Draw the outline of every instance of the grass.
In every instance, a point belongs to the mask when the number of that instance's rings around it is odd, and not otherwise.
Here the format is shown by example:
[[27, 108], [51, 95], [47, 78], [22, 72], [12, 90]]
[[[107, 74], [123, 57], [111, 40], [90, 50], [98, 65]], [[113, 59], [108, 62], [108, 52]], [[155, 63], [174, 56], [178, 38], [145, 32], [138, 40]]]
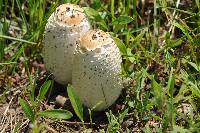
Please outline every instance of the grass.
[[[11, 119], [12, 126], [7, 125], [6, 121], [0, 120], [2, 131], [7, 130], [10, 132], [32, 130], [33, 132], [48, 131], [59, 131], [56, 126], [50, 127], [50, 124], [44, 124], [47, 116], [52, 118], [53, 123], [59, 124], [68, 123], [67, 126], [71, 131], [80, 130], [75, 127], [81, 125], [81, 130], [86, 130], [90, 129], [94, 130], [112, 132], [184, 132], [199, 132], [200, 128], [200, 52], [199, 48], [200, 44], [200, 9], [199, 0], [170, 1], [168, 0], [151, 0], [144, 3], [134, 0], [110, 0], [109, 2], [97, 0], [86, 1], [74, 0], [51, 1], [47, 0], [28, 0], [24, 1], [20, 0], [0, 1], [0, 88], [0, 113], [3, 108], [3, 119], [10, 118], [9, 113], [10, 110], [4, 110], [4, 106], [15, 110], [22, 107], [25, 115], [21, 116], [17, 123], [14, 124]], [[73, 119], [71, 112], [64, 109], [53, 109], [49, 112], [49, 96], [45, 97], [51, 89], [53, 84], [49, 78], [40, 73], [44, 72], [41, 67], [42, 63], [42, 59], [41, 52], [44, 27], [48, 18], [58, 5], [69, 2], [87, 6], [84, 9], [94, 27], [110, 32], [121, 51], [123, 59], [122, 70], [123, 75], [126, 80], [125, 87], [122, 94], [116, 104], [120, 109], [110, 109], [100, 114], [93, 115], [90, 110], [89, 116], [82, 114], [82, 107], [78, 106], [74, 107], [74, 104], [79, 104], [78, 100], [73, 97], [73, 92], [70, 88], [71, 101], [74, 101], [73, 106], [75, 110]], [[43, 85], [38, 90], [38, 79], [44, 78], [42, 81]], [[96, 119], [101, 114], [107, 118], [96, 122]], [[27, 117], [33, 123], [33, 129], [28, 126]], [[68, 119], [63, 121], [55, 120], [53, 118]], [[9, 103], [10, 97], [14, 99]], [[38, 64], [35, 67], [34, 63]]]

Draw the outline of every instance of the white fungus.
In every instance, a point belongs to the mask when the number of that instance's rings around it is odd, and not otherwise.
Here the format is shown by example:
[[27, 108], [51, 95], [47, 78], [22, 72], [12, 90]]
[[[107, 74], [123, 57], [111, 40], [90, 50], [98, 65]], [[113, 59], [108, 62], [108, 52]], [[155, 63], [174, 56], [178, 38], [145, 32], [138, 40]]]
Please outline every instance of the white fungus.
[[84, 105], [90, 108], [94, 108], [94, 110], [99, 111], [103, 110], [107, 108], [114, 103], [119, 96], [122, 88], [122, 80], [120, 76], [121, 70], [121, 63], [122, 61], [119, 49], [118, 48], [113, 40], [109, 34], [104, 32], [101, 30], [90, 30], [80, 38], [80, 43], [77, 48], [75, 53], [73, 69], [72, 76], [72, 84]]
[[44, 63], [47, 70], [51, 72], [54, 76], [56, 81], [59, 83], [64, 84], [71, 83], [72, 77], [72, 71], [75, 48], [76, 48], [78, 43], [79, 43], [79, 38], [84, 34], [90, 29], [90, 25], [86, 16], [83, 9], [76, 5], [72, 4], [63, 4], [56, 8], [55, 12], [51, 15], [45, 27], [45, 29], [43, 41], [44, 46], [43, 49], [43, 53]]

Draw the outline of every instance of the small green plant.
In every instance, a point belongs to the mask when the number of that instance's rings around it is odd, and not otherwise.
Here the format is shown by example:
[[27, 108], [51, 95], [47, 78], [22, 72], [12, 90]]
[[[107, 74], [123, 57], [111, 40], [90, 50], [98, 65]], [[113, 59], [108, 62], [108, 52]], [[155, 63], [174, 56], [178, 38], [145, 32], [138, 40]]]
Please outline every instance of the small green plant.
[[50, 87], [52, 83], [51, 80], [49, 80], [45, 82], [40, 89], [39, 93], [37, 97], [34, 97], [34, 100], [30, 102], [32, 103], [30, 104], [25, 100], [21, 98], [19, 100], [21, 106], [25, 114], [30, 121], [32, 126], [32, 129], [33, 133], [37, 133], [41, 132], [44, 127], [45, 129], [45, 125], [42, 124], [38, 125], [37, 120], [37, 119], [41, 117], [45, 117], [55, 119], [69, 119], [73, 116], [72, 113], [66, 110], [60, 109], [54, 109], [41, 111], [39, 110], [40, 104], [44, 99], [46, 94]]
[[107, 130], [107, 132], [112, 133], [114, 133], [119, 132], [119, 131], [121, 127], [120, 122], [119, 124], [118, 118], [114, 115], [113, 115], [111, 111], [110, 111], [106, 113], [108, 120], [109, 124]]
[[123, 122], [124, 119], [128, 113], [128, 109], [125, 110], [121, 113], [117, 114], [119, 115], [118, 117], [113, 114], [111, 110], [108, 112], [106, 112], [106, 115], [109, 123], [108, 125], [107, 132], [110, 133], [116, 133], [122, 131], [121, 126]]

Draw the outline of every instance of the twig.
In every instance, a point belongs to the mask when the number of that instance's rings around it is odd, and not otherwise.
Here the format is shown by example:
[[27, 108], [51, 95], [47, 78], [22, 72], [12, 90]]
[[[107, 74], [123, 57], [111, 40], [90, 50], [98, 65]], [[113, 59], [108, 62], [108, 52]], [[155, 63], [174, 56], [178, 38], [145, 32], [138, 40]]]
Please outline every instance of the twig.
[[[78, 125], [76, 124], [81, 125], [83, 124], [82, 122], [80, 122], [74, 121], [76, 122], [68, 121], [62, 121], [60, 122], [72, 125]], [[84, 125], [90, 126], [94, 126], [95, 125], [96, 126], [98, 124], [94, 123], [83, 123], [85, 124]], [[99, 126], [103, 127], [107, 127], [107, 125], [105, 124], [99, 124]]]
[[[21, 130], [25, 127], [22, 127], [26, 124], [30, 123], [29, 122], [28, 118], [26, 121], [22, 123], [18, 129], [22, 129]], [[26, 125], [26, 126], [27, 126], [28, 125]]]
[[6, 115], [11, 104], [13, 99], [13, 97], [12, 97], [9, 103], [7, 108], [5, 110], [3, 115], [5, 116]]
[[[174, 19], [177, 19], [178, 15], [176, 15], [176, 10], [174, 10], [173, 15], [172, 13], [173, 18], [171, 22], [172, 24], [174, 21]], [[175, 30], [174, 25], [171, 25], [169, 29], [169, 32], [172, 32], [172, 36], [174, 33], [174, 28]], [[180, 0], [177, 0], [176, 4], [176, 8], [178, 8], [180, 3]]]
[[46, 129], [53, 132], [54, 133], [60, 133], [58, 132], [49, 126], [47, 125], [45, 125]]

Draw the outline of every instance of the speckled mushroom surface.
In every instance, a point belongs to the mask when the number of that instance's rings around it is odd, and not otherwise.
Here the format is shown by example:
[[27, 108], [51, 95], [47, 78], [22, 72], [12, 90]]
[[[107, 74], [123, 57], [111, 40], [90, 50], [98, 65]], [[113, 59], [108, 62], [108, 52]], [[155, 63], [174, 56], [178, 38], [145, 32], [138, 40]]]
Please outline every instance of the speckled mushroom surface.
[[72, 84], [84, 105], [90, 108], [96, 107], [93, 110], [99, 111], [103, 110], [107, 108], [113, 104], [119, 96], [122, 88], [122, 80], [120, 75], [121, 71], [121, 63], [122, 61], [119, 49], [118, 48], [113, 40], [109, 34], [101, 30], [90, 30], [80, 38], [80, 43], [77, 48], [74, 60], [74, 63], [72, 75]]
[[43, 40], [43, 53], [44, 63], [47, 70], [51, 72], [54, 76], [56, 81], [62, 84], [64, 84], [71, 83], [72, 77], [72, 72], [74, 53], [78, 43], [79, 43], [79, 38], [84, 34], [90, 29], [90, 25], [86, 16], [84, 13], [83, 9], [76, 5], [72, 4], [63, 4], [56, 8], [55, 12], [50, 16], [46, 25]]

